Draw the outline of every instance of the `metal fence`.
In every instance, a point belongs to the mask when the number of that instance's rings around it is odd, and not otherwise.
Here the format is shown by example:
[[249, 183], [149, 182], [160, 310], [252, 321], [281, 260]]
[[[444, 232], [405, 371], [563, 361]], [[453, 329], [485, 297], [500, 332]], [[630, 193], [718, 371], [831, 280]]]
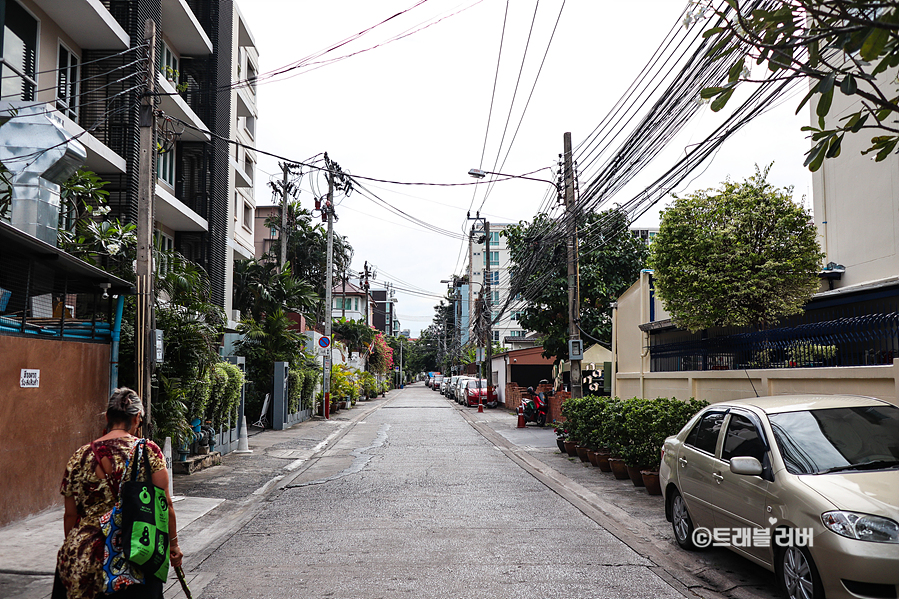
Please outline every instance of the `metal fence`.
[[823, 309], [810, 309], [798, 316], [785, 319], [771, 327], [745, 328], [723, 328], [693, 333], [682, 331], [658, 331], [650, 334], [651, 372], [772, 368], [846, 366], [890, 364], [899, 353], [899, 302], [892, 300], [888, 302], [868, 302]]

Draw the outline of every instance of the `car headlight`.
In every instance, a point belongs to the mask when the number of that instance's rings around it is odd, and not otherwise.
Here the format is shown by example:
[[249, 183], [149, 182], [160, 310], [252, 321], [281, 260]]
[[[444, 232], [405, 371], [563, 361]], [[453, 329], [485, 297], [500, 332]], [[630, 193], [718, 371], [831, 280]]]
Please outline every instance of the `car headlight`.
[[832, 511], [822, 514], [823, 524], [830, 530], [842, 536], [865, 541], [888, 543], [899, 543], [899, 523], [887, 518], [878, 516], [844, 511]]

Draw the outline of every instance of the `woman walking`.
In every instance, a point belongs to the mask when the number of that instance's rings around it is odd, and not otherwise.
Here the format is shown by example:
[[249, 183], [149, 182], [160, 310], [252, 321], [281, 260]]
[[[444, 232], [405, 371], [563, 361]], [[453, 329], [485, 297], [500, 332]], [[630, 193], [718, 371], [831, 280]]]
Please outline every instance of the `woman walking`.
[[[61, 492], [65, 498], [64, 527], [65, 539], [57, 558], [57, 570], [52, 599], [95, 599], [105, 597], [103, 573], [105, 539], [98, 520], [116, 504], [126, 464], [131, 456], [138, 439], [136, 435], [143, 419], [144, 412], [141, 400], [133, 390], [126, 388], [115, 389], [109, 400], [106, 412], [108, 432], [91, 443], [78, 449], [69, 460], [61, 486]], [[175, 515], [169, 490], [169, 477], [161, 450], [154, 442], [147, 441], [152, 483], [165, 491], [168, 505], [170, 540], [170, 563], [174, 568], [181, 565], [183, 555], [178, 544]], [[143, 584], [135, 584], [115, 593], [115, 597], [122, 599], [162, 599], [162, 581], [148, 573]]]

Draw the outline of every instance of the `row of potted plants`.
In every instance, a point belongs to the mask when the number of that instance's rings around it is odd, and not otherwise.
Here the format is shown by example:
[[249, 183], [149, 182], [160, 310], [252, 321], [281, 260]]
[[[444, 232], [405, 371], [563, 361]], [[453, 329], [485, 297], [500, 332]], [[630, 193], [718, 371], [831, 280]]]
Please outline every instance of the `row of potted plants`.
[[562, 407], [564, 422], [556, 423], [557, 440], [560, 451], [594, 465], [620, 479], [630, 479], [635, 486], [645, 487], [650, 494], [661, 495], [658, 479], [662, 445], [667, 437], [678, 433], [692, 416], [709, 403], [693, 399], [683, 401], [673, 398], [640, 398], [622, 399], [615, 397], [588, 396], [566, 400]]

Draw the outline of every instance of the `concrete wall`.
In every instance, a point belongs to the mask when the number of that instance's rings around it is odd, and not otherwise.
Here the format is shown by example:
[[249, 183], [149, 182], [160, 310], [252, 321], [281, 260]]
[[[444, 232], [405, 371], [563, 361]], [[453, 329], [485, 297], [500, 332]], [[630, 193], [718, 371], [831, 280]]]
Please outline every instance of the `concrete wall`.
[[[0, 336], [0, 440], [0, 470], [4, 483], [4, 491], [0, 496], [0, 526], [63, 502], [59, 487], [68, 460], [77, 448], [100, 436], [104, 427], [109, 381], [109, 345], [5, 336]], [[25, 369], [40, 369], [40, 388], [20, 388], [20, 372]]]
[[[841, 281], [835, 281], [835, 287], [845, 287], [896, 276], [899, 271], [899, 156], [892, 154], [882, 162], [875, 162], [871, 154], [863, 156], [860, 152], [870, 146], [870, 137], [882, 134], [871, 131], [845, 135], [841, 147], [841, 155], [836, 159], [825, 160], [822, 167], [813, 176], [814, 219], [818, 228], [820, 244], [826, 255], [824, 263], [835, 262], [847, 267]], [[860, 96], [847, 97], [836, 91], [827, 121], [830, 125], [859, 108]], [[889, 89], [897, 72], [893, 71], [878, 78], [882, 89]], [[818, 126], [813, 105], [810, 112], [812, 125]]]
[[754, 369], [752, 370], [664, 372], [619, 372], [616, 379], [617, 389], [616, 394], [620, 397], [676, 397], [682, 399], [693, 397], [712, 403], [755, 396], [791, 394], [845, 394], [873, 396], [899, 406], [899, 358], [890, 365], [848, 367]]

